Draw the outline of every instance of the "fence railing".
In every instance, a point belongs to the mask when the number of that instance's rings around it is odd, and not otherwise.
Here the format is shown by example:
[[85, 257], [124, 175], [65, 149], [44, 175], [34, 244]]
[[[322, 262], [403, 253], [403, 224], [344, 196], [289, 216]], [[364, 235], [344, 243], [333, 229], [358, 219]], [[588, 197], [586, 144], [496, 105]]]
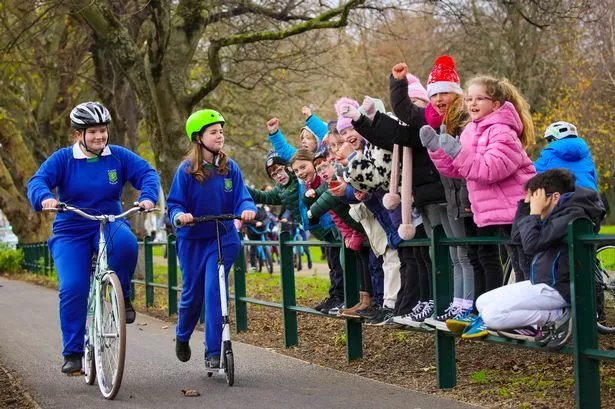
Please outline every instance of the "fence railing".
[[[600, 408], [600, 385], [599, 362], [603, 360], [615, 360], [615, 351], [599, 350], [596, 321], [596, 297], [593, 271], [595, 260], [595, 244], [615, 244], [615, 235], [593, 235], [593, 225], [588, 219], [577, 219], [569, 224], [567, 242], [568, 240], [573, 330], [572, 342], [558, 352], [573, 355], [576, 407], [580, 409]], [[274, 302], [248, 297], [246, 293], [246, 266], [245, 253], [241, 250], [233, 268], [236, 330], [240, 332], [248, 329], [247, 303], [281, 309], [284, 327], [284, 345], [289, 348], [298, 344], [297, 313], [314, 314], [329, 318], [344, 319], [346, 327], [346, 354], [348, 362], [362, 357], [362, 325], [360, 320], [333, 317], [296, 304], [293, 253], [293, 246], [330, 246], [341, 247], [341, 255], [346, 305], [353, 305], [357, 302], [359, 288], [354, 257], [339, 243], [330, 243], [314, 241], [291, 241], [289, 233], [283, 232], [278, 241], [243, 241], [248, 245], [279, 245], [281, 264], [281, 302]], [[505, 244], [509, 240], [502, 238], [486, 237], [447, 239], [441, 226], [436, 226], [433, 230], [432, 238], [406, 241], [400, 246], [429, 246], [431, 250], [433, 273], [433, 285], [436, 314], [443, 314], [453, 294], [452, 265], [448, 250], [450, 245]], [[154, 282], [153, 247], [161, 244], [153, 243], [148, 237], [143, 243], [144, 248], [145, 276], [143, 280], [133, 280], [133, 294], [135, 285], [145, 285], [146, 307], [154, 306], [154, 288], [167, 288], [169, 315], [177, 313], [177, 298], [181, 289], [177, 287], [177, 260], [175, 252], [175, 236], [169, 236], [167, 243], [167, 284]], [[436, 379], [438, 388], [453, 388], [456, 384], [456, 365], [455, 334], [434, 328], [435, 340]], [[49, 275], [54, 267], [45, 243], [18, 245], [25, 252], [24, 268], [36, 273]], [[533, 342], [512, 340], [494, 336], [486, 336], [482, 341], [529, 349], [546, 350]]]

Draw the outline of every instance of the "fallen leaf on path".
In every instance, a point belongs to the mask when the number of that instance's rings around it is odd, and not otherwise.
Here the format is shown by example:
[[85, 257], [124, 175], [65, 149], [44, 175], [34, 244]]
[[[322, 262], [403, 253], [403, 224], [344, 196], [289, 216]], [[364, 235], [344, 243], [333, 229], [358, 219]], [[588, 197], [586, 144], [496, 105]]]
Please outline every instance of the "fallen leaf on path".
[[146, 326], [148, 325], [147, 322], [141, 322], [136, 324], [138, 325], [136, 326]]
[[170, 327], [166, 325], [165, 325], [160, 328], [162, 329], [167, 329]]
[[182, 389], [182, 392], [184, 396], [189, 397], [196, 397], [200, 396], [200, 394], [197, 390], [191, 389]]

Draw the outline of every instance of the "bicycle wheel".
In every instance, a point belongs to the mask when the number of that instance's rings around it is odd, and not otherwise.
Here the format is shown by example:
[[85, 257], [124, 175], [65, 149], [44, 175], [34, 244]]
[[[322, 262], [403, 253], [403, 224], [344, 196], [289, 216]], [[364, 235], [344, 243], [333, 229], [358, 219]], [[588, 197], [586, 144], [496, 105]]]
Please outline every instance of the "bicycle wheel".
[[90, 326], [92, 326], [94, 321], [94, 314], [93, 295], [91, 292], [88, 301], [88, 311], [86, 323], [86, 335], [84, 347], [83, 365], [85, 378], [85, 382], [89, 385], [93, 385], [96, 378], [96, 372], [94, 352], [94, 344], [93, 339], [90, 338], [89, 334], [95, 332], [93, 328], [90, 333]]
[[596, 265], [594, 277], [595, 277], [597, 304], [597, 315], [598, 319], [597, 328], [599, 333], [606, 334], [615, 334], [615, 246], [604, 246], [597, 250], [596, 255]]
[[509, 257], [508, 257], [504, 265], [503, 270], [504, 274], [503, 275], [503, 285], [506, 285], [515, 283], [516, 281], [515, 273], [512, 264], [511, 258]]
[[258, 267], [257, 270], [259, 273], [263, 271], [262, 270], [264, 263], [264, 256], [261, 251], [261, 249], [258, 249], [257, 254], [257, 263]]
[[270, 247], [265, 247], [264, 249], [265, 253], [265, 257], [266, 261], [267, 271], [270, 275], [273, 274], [273, 264], [272, 251]]
[[227, 383], [229, 386], [233, 386], [234, 382], [234, 359], [232, 350], [227, 350], [224, 355], [224, 358], [225, 372]]
[[101, 326], [98, 330], [94, 340], [94, 349], [98, 383], [102, 394], [107, 399], [113, 399], [119, 390], [121, 384], [124, 368], [126, 345], [125, 312], [124, 298], [119, 279], [114, 272], [110, 271], [103, 277], [101, 284], [100, 309], [97, 314]]

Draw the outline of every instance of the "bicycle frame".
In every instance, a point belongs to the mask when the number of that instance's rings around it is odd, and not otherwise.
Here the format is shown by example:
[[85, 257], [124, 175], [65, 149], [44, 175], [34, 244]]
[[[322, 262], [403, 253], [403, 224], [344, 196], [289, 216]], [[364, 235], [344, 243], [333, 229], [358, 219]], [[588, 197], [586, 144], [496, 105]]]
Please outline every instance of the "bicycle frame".
[[[75, 207], [60, 203], [56, 209], [43, 209], [49, 211], [70, 211], [82, 217], [99, 222], [99, 249], [94, 270], [91, 278], [87, 314], [88, 322], [86, 330], [85, 355], [85, 365], [93, 365], [86, 373], [86, 382], [91, 385], [96, 374], [101, 392], [106, 399], [113, 399], [119, 390], [123, 374], [125, 353], [125, 322], [123, 318], [123, 296], [120, 282], [116, 274], [109, 270], [105, 232], [105, 226], [109, 223], [122, 219], [141, 211], [146, 211], [135, 203], [134, 207], [118, 215], [91, 215]], [[113, 316], [119, 326], [118, 331], [113, 333], [105, 333], [102, 299], [102, 285], [104, 281], [109, 281], [110, 285], [115, 288], [115, 297], [111, 297], [111, 305]], [[108, 374], [97, 354], [103, 355], [104, 347], [108, 347], [110, 338], [119, 339], [118, 356], [110, 379], [107, 378]]]

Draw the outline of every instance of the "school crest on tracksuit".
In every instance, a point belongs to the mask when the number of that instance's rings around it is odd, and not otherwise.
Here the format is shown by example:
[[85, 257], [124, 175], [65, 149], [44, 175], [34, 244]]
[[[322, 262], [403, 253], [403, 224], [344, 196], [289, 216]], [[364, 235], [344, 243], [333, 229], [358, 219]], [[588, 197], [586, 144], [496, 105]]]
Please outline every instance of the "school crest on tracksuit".
[[117, 184], [118, 182], [118, 177], [116, 168], [111, 170], [108, 170], [108, 179], [110, 184]]
[[233, 187], [232, 180], [231, 178], [225, 178], [224, 181], [224, 187], [226, 192], [231, 192]]

